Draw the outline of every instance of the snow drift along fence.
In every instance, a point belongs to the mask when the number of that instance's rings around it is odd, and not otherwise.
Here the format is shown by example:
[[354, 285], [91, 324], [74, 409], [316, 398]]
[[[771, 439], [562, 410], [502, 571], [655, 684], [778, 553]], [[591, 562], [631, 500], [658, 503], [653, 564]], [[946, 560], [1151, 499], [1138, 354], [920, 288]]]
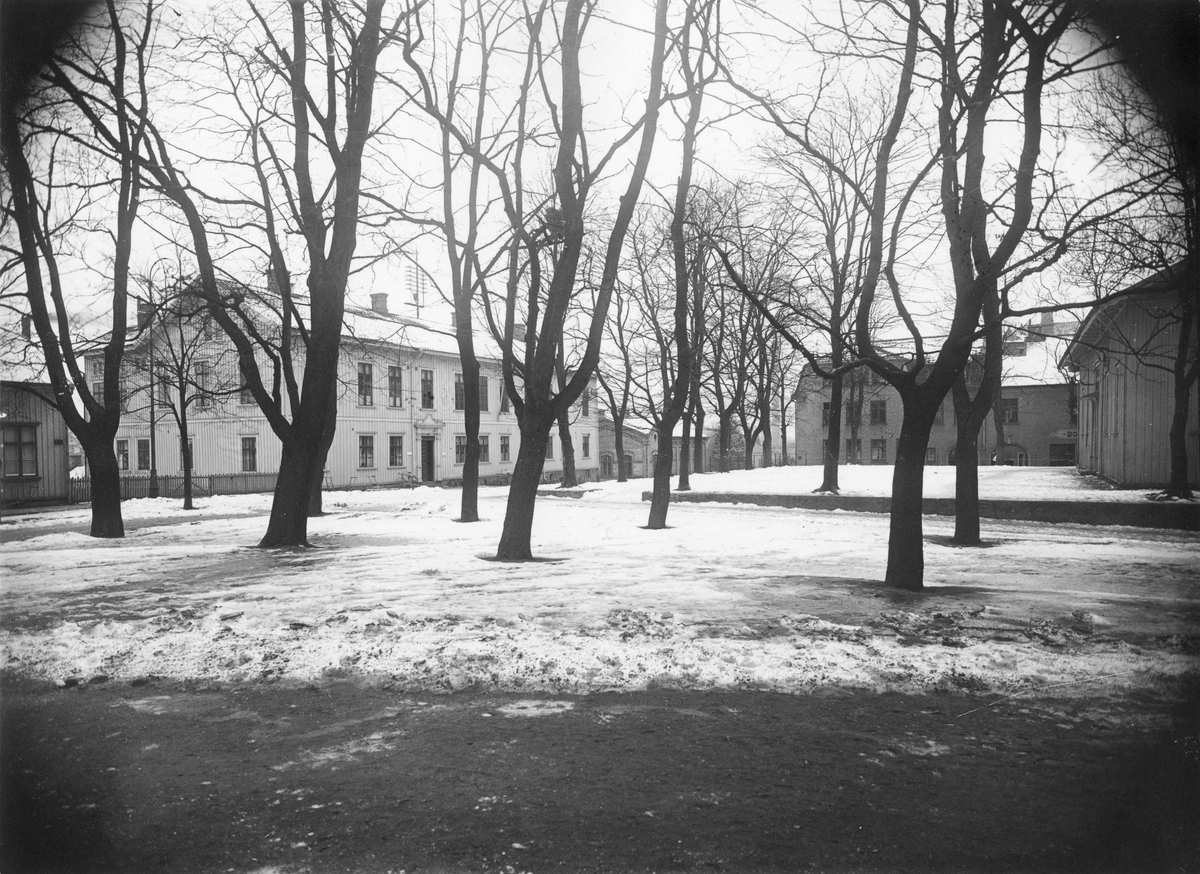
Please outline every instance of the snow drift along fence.
[[[239, 474], [192, 476], [193, 497], [228, 494], [262, 493], [274, 491], [277, 473], [245, 473]], [[121, 499], [144, 498], [149, 497], [149, 477], [121, 477]], [[159, 475], [159, 497], [183, 497], [183, 477], [179, 475]], [[70, 503], [90, 502], [91, 498], [91, 480], [87, 477], [71, 480]]]

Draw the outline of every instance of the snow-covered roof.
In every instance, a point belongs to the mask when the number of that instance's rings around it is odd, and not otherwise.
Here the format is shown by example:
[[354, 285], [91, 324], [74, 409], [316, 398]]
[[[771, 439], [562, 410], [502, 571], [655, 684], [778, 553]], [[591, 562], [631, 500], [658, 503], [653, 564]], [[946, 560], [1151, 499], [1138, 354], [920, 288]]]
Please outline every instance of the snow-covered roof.
[[[343, 321], [343, 336], [350, 340], [393, 344], [426, 352], [458, 356], [458, 346], [454, 329], [448, 325], [438, 325], [428, 321], [347, 303]], [[491, 336], [477, 329], [474, 334], [475, 353], [481, 358], [500, 361], [501, 353]]]
[[1005, 344], [1002, 382], [1004, 386], [1060, 385], [1067, 382], [1058, 364], [1065, 352], [1078, 325], [1078, 318], [1070, 314], [1059, 314], [1056, 320], [1043, 319], [1040, 323], [1031, 323], [1009, 331]]

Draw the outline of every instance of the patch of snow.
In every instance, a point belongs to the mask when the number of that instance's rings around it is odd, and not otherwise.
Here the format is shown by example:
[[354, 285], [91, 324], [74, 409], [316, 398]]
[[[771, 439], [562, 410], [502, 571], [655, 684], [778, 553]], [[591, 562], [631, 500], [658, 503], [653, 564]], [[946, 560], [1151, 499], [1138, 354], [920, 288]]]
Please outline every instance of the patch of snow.
[[[534, 553], [560, 561], [511, 564], [487, 561], [499, 539], [507, 491], [481, 487], [479, 524], [457, 524], [457, 493], [439, 489], [330, 493], [325, 516], [310, 521], [311, 550], [255, 550], [269, 511], [269, 494], [200, 499], [197, 512], [183, 512], [174, 499], [140, 499], [123, 503], [130, 534], [121, 541], [89, 538], [87, 508], [5, 517], [0, 598], [0, 668], [10, 675], [75, 684], [102, 677], [124, 682], [151, 676], [226, 682], [368, 679], [414, 690], [489, 689], [536, 695], [648, 688], [746, 688], [808, 693], [829, 686], [914, 692], [956, 690], [1092, 695], [1113, 689], [1156, 686], [1195, 671], [1195, 628], [1185, 617], [1200, 607], [1195, 568], [1200, 565], [1200, 543], [1192, 533], [983, 520], [988, 550], [957, 549], [926, 543], [926, 593], [918, 599], [882, 588], [889, 520], [881, 514], [819, 512], [716, 503], [672, 505], [667, 530], [645, 530], [647, 480], [590, 484], [582, 501], [538, 501]], [[1112, 499], [1070, 470], [1006, 468], [980, 470], [982, 496]], [[697, 490], [808, 492], [819, 480], [819, 467], [693, 476]], [[890, 467], [843, 467], [845, 490], [886, 494]], [[953, 485], [953, 468], [929, 468], [925, 494]], [[953, 520], [928, 517], [926, 535], [944, 537], [953, 531]]]

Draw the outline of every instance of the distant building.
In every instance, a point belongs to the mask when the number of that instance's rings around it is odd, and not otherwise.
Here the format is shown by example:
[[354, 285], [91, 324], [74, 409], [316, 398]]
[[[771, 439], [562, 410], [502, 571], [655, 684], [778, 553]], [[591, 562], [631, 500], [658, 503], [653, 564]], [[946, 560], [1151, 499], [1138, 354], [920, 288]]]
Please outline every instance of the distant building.
[[[630, 425], [627, 420], [622, 429], [623, 448], [624, 452], [623, 462], [626, 478], [636, 478], [653, 476], [652, 461], [656, 448], [651, 431]], [[601, 479], [616, 479], [619, 473], [617, 465], [614, 423], [607, 415], [600, 415], [598, 421], [600, 461], [599, 475]]]
[[[1174, 411], [1174, 367], [1182, 319], [1176, 283], [1189, 280], [1163, 271], [1131, 287], [1128, 295], [1094, 306], [1076, 332], [1063, 359], [1064, 366], [1077, 373], [1080, 409], [1078, 463], [1079, 469], [1094, 472], [1126, 487], [1160, 487], [1169, 483], [1170, 467], [1169, 431]], [[1200, 487], [1200, 400], [1193, 386], [1190, 393], [1187, 445], [1189, 478], [1193, 487]], [[1192, 323], [1193, 355], [1200, 325]]]
[[[388, 312], [386, 294], [374, 293], [369, 307], [346, 304], [339, 368], [339, 396], [336, 433], [326, 461], [325, 486], [331, 488], [461, 482], [466, 446], [463, 375], [453, 329]], [[122, 476], [147, 478], [152, 464], [162, 474], [177, 476], [183, 471], [179, 430], [167, 407], [178, 402], [180, 386], [158, 378], [152, 404], [149, 385], [150, 359], [162, 361], [168, 344], [195, 344], [187, 391], [198, 394], [188, 413], [194, 477], [201, 478], [221, 476], [223, 491], [265, 491], [273, 488], [280, 461], [281, 445], [248, 390], [243, 390], [230, 342], [201, 316], [175, 328], [169, 337], [162, 328], [146, 331], [130, 345], [123, 401], [125, 409], [115, 442]], [[481, 371], [480, 482], [505, 483], [511, 475], [520, 445], [520, 430], [505, 391], [498, 353], [490, 343], [477, 339]], [[581, 398], [570, 425], [580, 481], [599, 478], [598, 417], [594, 405]], [[562, 456], [558, 429], [552, 427], [543, 476], [550, 482], [562, 478]]]
[[[999, 441], [991, 413], [983, 424], [977, 445], [980, 464], [999, 463], [1018, 465], [1074, 465], [1077, 430], [1074, 385], [1057, 369], [1058, 353], [1066, 347], [1064, 337], [1074, 330], [1074, 321], [1056, 322], [1048, 314], [1040, 322], [1007, 329], [1000, 403], [1004, 437]], [[844, 403], [838, 414], [842, 417], [840, 457], [841, 463], [894, 464], [904, 410], [898, 393], [878, 375], [861, 367], [852, 378], [857, 380], [853, 404], [848, 387], [844, 388]], [[829, 382], [816, 376], [806, 365], [797, 388], [794, 450], [799, 464], [822, 464], [831, 411]], [[947, 394], [935, 418], [926, 454], [926, 465], [955, 464], [957, 431], [952, 397]], [[855, 416], [857, 428], [850, 427]]]
[[11, 380], [0, 380], [0, 452], [3, 462], [1, 501], [5, 507], [32, 502], [66, 502], [69, 496], [68, 429], [62, 415], [46, 398], [52, 397], [52, 386], [40, 382]]

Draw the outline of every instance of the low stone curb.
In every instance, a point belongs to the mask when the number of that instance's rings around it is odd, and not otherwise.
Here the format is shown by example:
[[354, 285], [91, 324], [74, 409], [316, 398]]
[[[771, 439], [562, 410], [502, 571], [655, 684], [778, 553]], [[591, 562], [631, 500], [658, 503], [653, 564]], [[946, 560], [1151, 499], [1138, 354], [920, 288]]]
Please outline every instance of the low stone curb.
[[[1142, 502], [980, 500], [980, 518], [1094, 525], [1113, 525], [1193, 531], [1200, 531], [1200, 502]], [[891, 501], [890, 497], [740, 493], [684, 492], [673, 491], [671, 501], [699, 503], [707, 502], [740, 503], [798, 509], [879, 513], [890, 513]], [[954, 516], [955, 499], [928, 498], [923, 501], [923, 512], [928, 515]], [[643, 491], [641, 500], [649, 501], [653, 492]]]

